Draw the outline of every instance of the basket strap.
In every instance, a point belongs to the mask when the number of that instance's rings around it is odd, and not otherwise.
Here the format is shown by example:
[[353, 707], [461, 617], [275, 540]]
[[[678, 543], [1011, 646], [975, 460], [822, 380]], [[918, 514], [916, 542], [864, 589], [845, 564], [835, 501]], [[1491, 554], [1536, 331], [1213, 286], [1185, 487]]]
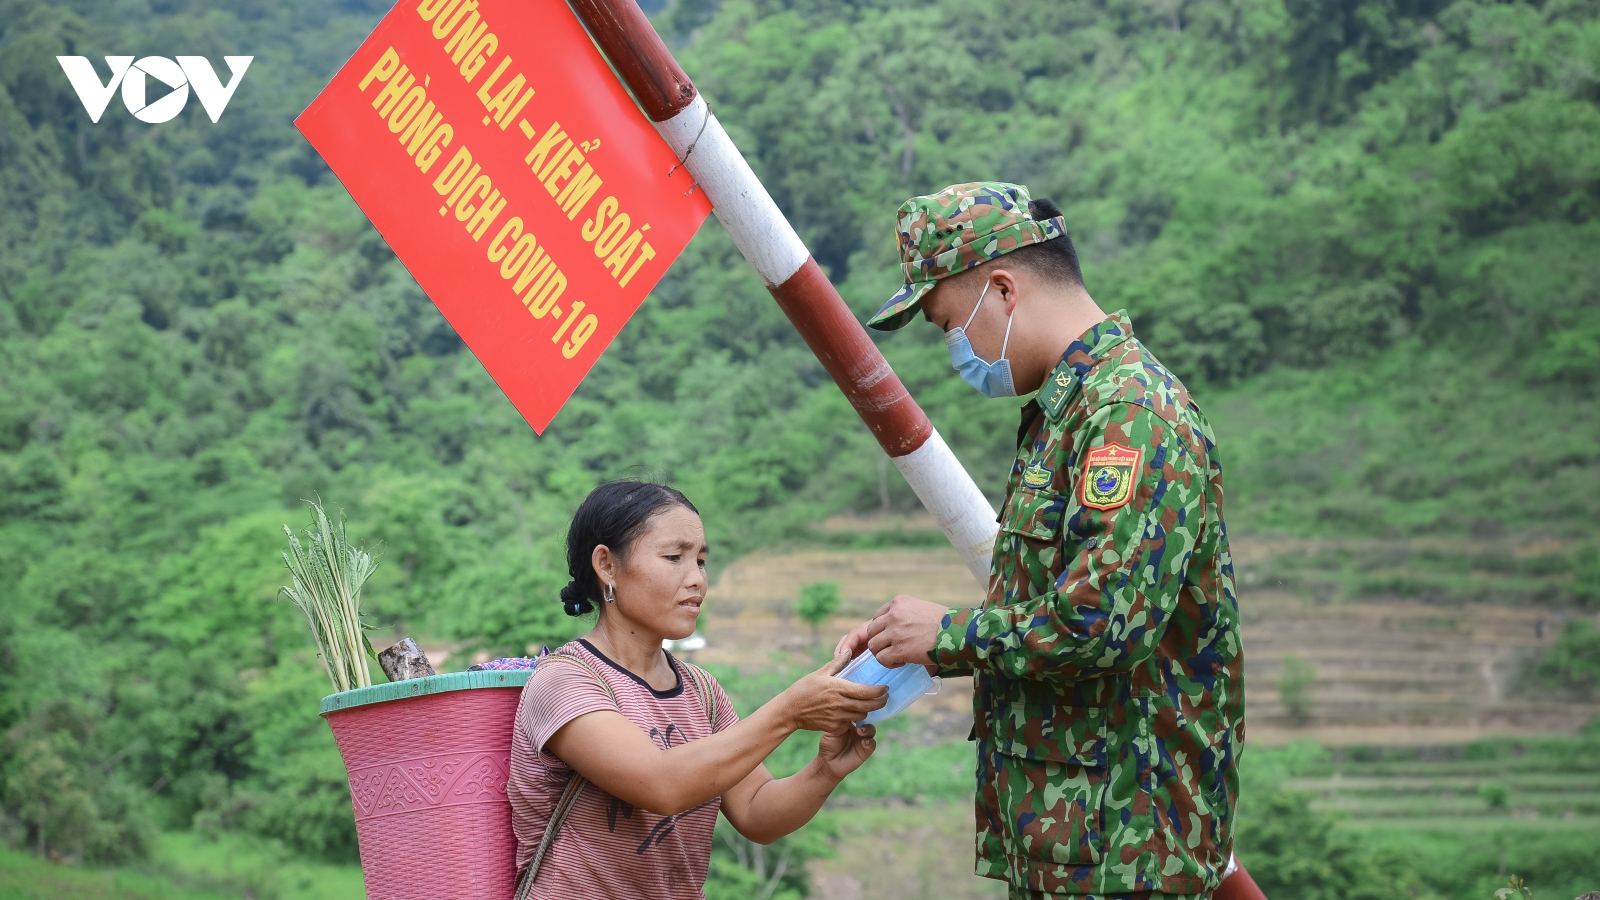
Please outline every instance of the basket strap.
[[588, 782], [583, 776], [574, 773], [568, 782], [552, 813], [535, 852], [519, 878], [514, 900], [525, 900], [529, 897], [544, 857], [551, 846], [557, 833], [567, 817], [581, 792]]
[[561, 661], [573, 663], [586, 670], [597, 681], [614, 705], [619, 705], [618, 699], [610, 684], [594, 666], [587, 660], [575, 654], [556, 652], [540, 660], [540, 663], [547, 664], [554, 661]]
[[[519, 876], [514, 900], [527, 900], [546, 854], [580, 794], [588, 783], [586, 779], [574, 771], [552, 811], [534, 854]], [[617, 698], [609, 683], [588, 661], [575, 655], [556, 653], [543, 657], [539, 662], [544, 665], [556, 660], [564, 660], [578, 665], [588, 671], [602, 687], [614, 705], [618, 703]]]
[[692, 664], [679, 661], [682, 665], [683, 670], [692, 684], [697, 698], [707, 717], [708, 722], [714, 730], [717, 719], [717, 704], [715, 692], [712, 688], [710, 675]]

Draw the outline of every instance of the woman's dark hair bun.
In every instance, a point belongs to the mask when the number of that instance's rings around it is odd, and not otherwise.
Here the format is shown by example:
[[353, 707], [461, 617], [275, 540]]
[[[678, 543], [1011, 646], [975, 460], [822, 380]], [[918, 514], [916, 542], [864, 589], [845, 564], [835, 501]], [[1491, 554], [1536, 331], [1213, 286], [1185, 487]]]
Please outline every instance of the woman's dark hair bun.
[[593, 611], [602, 600], [601, 586], [592, 561], [595, 548], [603, 544], [618, 556], [625, 556], [634, 540], [642, 534], [650, 518], [670, 507], [680, 506], [698, 514], [698, 510], [681, 492], [664, 485], [632, 480], [619, 480], [601, 484], [589, 494], [574, 513], [567, 538], [567, 559], [571, 581], [559, 593], [566, 615], [577, 617]]
[[593, 602], [582, 596], [582, 589], [577, 581], [572, 581], [562, 588], [559, 595], [563, 604], [563, 609], [567, 615], [575, 617], [581, 616], [594, 610]]

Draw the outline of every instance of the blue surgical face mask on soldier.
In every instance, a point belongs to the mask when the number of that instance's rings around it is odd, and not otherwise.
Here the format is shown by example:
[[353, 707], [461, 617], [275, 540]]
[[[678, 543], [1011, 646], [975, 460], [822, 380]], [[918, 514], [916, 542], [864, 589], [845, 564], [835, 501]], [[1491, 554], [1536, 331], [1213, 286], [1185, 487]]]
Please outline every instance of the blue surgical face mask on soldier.
[[880, 664], [872, 652], [868, 651], [848, 664], [837, 676], [843, 679], [861, 685], [887, 685], [889, 689], [886, 705], [869, 713], [865, 719], [854, 724], [861, 725], [872, 724], [897, 715], [922, 696], [939, 692], [940, 679], [929, 675], [923, 665], [909, 664], [891, 669]]
[[966, 382], [989, 399], [1016, 396], [1009, 360], [1005, 357], [1013, 317], [1009, 316], [1000, 358], [993, 362], [987, 362], [977, 357], [965, 332], [966, 328], [976, 316], [991, 283], [987, 281], [966, 324], [952, 329], [945, 335], [953, 367]]

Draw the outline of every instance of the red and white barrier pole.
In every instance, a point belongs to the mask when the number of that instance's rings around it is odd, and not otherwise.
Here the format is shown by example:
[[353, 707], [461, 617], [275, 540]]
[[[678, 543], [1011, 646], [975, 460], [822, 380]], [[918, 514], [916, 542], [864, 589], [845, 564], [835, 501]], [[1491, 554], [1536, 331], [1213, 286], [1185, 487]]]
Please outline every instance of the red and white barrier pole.
[[[716, 216], [802, 336], [944, 532], [980, 585], [987, 586], [997, 525], [994, 509], [913, 399], [821, 269], [634, 0], [569, 0], [573, 9], [715, 209]], [[1247, 875], [1230, 860], [1231, 875], [1214, 894], [1220, 900], [1266, 900]]]
[[1267, 900], [1266, 896], [1242, 865], [1238, 863], [1236, 858], [1231, 858], [1225, 871], [1220, 885], [1212, 894], [1213, 900]]
[[805, 340], [937, 522], [980, 584], [987, 585], [996, 526], [995, 512], [865, 332], [633, 0], [572, 0], [573, 8], [714, 207], [715, 214]]

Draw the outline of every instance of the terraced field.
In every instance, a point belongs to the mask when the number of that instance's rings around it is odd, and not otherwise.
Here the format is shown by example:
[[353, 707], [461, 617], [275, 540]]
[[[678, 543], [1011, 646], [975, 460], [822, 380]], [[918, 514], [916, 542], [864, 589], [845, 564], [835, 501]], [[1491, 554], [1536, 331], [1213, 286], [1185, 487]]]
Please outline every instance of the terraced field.
[[1600, 742], [1558, 738], [1498, 738], [1465, 746], [1346, 748], [1332, 752], [1316, 771], [1290, 779], [1287, 786], [1314, 795], [1313, 808], [1339, 814], [1341, 830], [1358, 834], [1372, 844], [1400, 849], [1416, 870], [1441, 873], [1453, 896], [1488, 896], [1511, 872], [1527, 875], [1538, 897], [1568, 898], [1600, 888]]
[[[1273, 747], [1308, 737], [1326, 746], [1441, 745], [1464, 743], [1494, 735], [1569, 733], [1600, 713], [1600, 704], [1575, 703], [1520, 689], [1519, 676], [1572, 613], [1560, 607], [1534, 604], [1444, 603], [1381, 596], [1324, 599], [1286, 587], [1273, 575], [1296, 557], [1311, 552], [1305, 543], [1239, 539], [1236, 548], [1246, 651], [1246, 678], [1251, 742]], [[773, 652], [798, 656], [812, 644], [810, 631], [793, 617], [792, 606], [803, 583], [839, 581], [843, 602], [837, 615], [821, 629], [821, 642], [827, 645], [897, 592], [951, 605], [978, 604], [983, 594], [952, 551], [944, 548], [875, 550], [813, 550], [755, 553], [730, 565], [712, 586], [703, 632], [710, 642], [699, 661], [761, 667]], [[966, 725], [950, 719], [966, 710], [965, 686], [953, 683], [936, 702], [919, 703], [914, 713], [938, 721], [937, 734], [966, 733]], [[1284, 707], [1278, 684], [1287, 658], [1301, 659], [1312, 672], [1306, 715], [1294, 715]]]
[[[1325, 745], [1444, 744], [1475, 740], [1489, 735], [1571, 731], [1600, 712], [1595, 705], [1571, 702], [1522, 688], [1520, 675], [1558, 631], [1564, 611], [1547, 608], [1489, 605], [1443, 606], [1407, 600], [1319, 603], [1282, 591], [1246, 591], [1240, 596], [1244, 609], [1249, 720], [1253, 738], [1274, 745], [1299, 737], [1312, 737]], [[1286, 710], [1278, 687], [1288, 658], [1303, 659], [1315, 676], [1308, 690], [1309, 714], [1301, 719]]]
[[1600, 751], [1592, 743], [1587, 750], [1535, 737], [1524, 740], [1511, 738], [1466, 747], [1362, 748], [1333, 752], [1319, 772], [1290, 779], [1289, 787], [1316, 795], [1315, 807], [1341, 813], [1353, 820], [1447, 819], [1454, 828], [1471, 819], [1497, 825], [1508, 819], [1525, 820], [1544, 819], [1572, 823], [1574, 828], [1600, 828]]
[[[1339, 811], [1355, 819], [1448, 817], [1453, 823], [1465, 818], [1550, 818], [1571, 822], [1583, 818], [1600, 825], [1600, 767], [1589, 771], [1573, 771], [1567, 767], [1545, 772], [1530, 772], [1514, 761], [1455, 764], [1437, 762], [1406, 765], [1395, 775], [1372, 774], [1353, 776], [1338, 774], [1324, 778], [1296, 779], [1290, 786], [1318, 794], [1317, 808]], [[1355, 770], [1368, 772], [1381, 767], [1357, 766]]]
[[[1541, 900], [1600, 888], [1600, 754], [1594, 742], [1568, 737], [1600, 715], [1600, 704], [1574, 703], [1523, 688], [1520, 675], [1573, 611], [1520, 594], [1464, 600], [1438, 568], [1408, 572], [1398, 560], [1444, 552], [1428, 545], [1356, 549], [1388, 568], [1339, 573], [1344, 551], [1324, 543], [1244, 540], [1235, 541], [1245, 639], [1249, 748], [1302, 747], [1315, 758], [1292, 773], [1287, 786], [1313, 795], [1313, 809], [1339, 815], [1339, 828], [1394, 850], [1447, 883], [1439, 895], [1466, 900], [1490, 897], [1506, 871], [1529, 875]], [[969, 687], [960, 679], [912, 708], [903, 726], [885, 737], [884, 774], [854, 778], [832, 813], [839, 834], [836, 857], [812, 863], [817, 897], [827, 900], [1003, 897], [997, 884], [971, 876], [971, 814], [964, 771], [964, 739], [971, 721]], [[824, 648], [896, 592], [954, 605], [979, 603], [982, 595], [953, 552], [930, 548], [879, 550], [803, 550], [755, 553], [730, 565], [712, 586], [703, 631], [709, 642], [697, 661], [735, 665], [749, 672], [806, 660], [818, 652], [810, 632], [791, 612], [803, 583], [839, 581], [843, 603], [815, 642]], [[1299, 710], [1287, 707], [1279, 687], [1295, 659], [1311, 674]], [[1373, 578], [1430, 587], [1400, 596], [1372, 592]], [[1490, 573], [1482, 583], [1523, 591], [1529, 582]], [[911, 770], [933, 772], [926, 778], [898, 778]]]

